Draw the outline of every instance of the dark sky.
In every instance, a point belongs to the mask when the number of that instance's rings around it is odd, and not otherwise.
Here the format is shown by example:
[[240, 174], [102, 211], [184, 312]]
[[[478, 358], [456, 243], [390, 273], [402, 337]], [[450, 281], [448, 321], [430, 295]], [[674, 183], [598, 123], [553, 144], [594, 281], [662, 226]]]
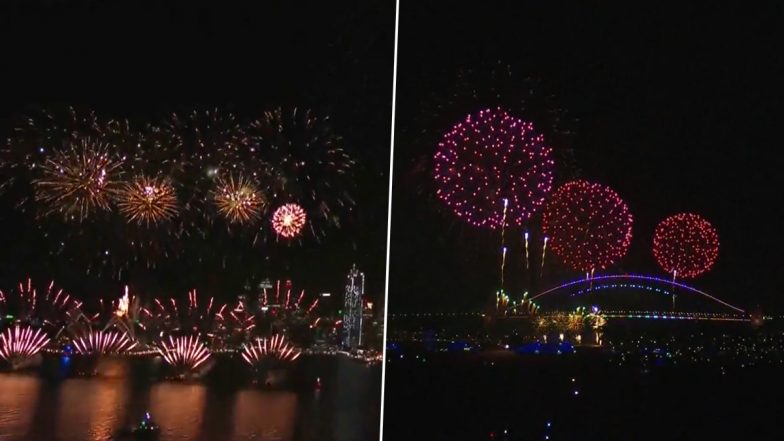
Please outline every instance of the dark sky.
[[[408, 2], [400, 5], [398, 95], [389, 312], [477, 309], [497, 287], [497, 236], [461, 225], [432, 198], [433, 180], [421, 176], [433, 170], [425, 159], [431, 157], [438, 139], [420, 135], [423, 130], [443, 131], [464, 114], [479, 109], [456, 109], [451, 120], [430, 121], [422, 110], [448, 101], [456, 70], [491, 64], [498, 60], [515, 65], [519, 73], [540, 78], [545, 88], [576, 121], [573, 145], [581, 177], [611, 186], [627, 201], [635, 217], [633, 244], [628, 255], [614, 268], [618, 271], [660, 274], [650, 251], [653, 229], [660, 219], [684, 210], [700, 213], [712, 222], [721, 236], [720, 256], [712, 271], [692, 283], [726, 300], [748, 307], [760, 304], [767, 311], [784, 308], [781, 286], [784, 177], [781, 172], [782, 85], [783, 21], [782, 7], [775, 2], [732, 7], [679, 3], [669, 6], [659, 2], [575, 2], [568, 5], [528, 1], [460, 5], [456, 2]], [[425, 121], [441, 127], [421, 127]]]
[[[0, 9], [0, 34], [3, 76], [0, 112], [4, 138], [14, 120], [28, 109], [66, 103], [97, 109], [99, 114], [151, 121], [169, 112], [217, 106], [236, 112], [240, 118], [257, 118], [261, 112], [281, 105], [313, 108], [320, 115], [330, 114], [335, 131], [344, 137], [344, 147], [357, 159], [356, 188], [357, 211], [340, 231], [333, 231], [322, 244], [308, 243], [282, 254], [284, 271], [268, 275], [273, 278], [291, 276], [296, 286], [341, 293], [345, 276], [355, 261], [368, 275], [368, 293], [377, 298], [382, 296], [385, 260], [394, 24], [394, 1], [292, 2], [153, 1], [127, 2], [53, 0], [44, 2], [4, 2]], [[78, 268], [49, 267], [7, 223], [2, 243], [3, 283], [33, 273], [74, 280], [82, 277]]]

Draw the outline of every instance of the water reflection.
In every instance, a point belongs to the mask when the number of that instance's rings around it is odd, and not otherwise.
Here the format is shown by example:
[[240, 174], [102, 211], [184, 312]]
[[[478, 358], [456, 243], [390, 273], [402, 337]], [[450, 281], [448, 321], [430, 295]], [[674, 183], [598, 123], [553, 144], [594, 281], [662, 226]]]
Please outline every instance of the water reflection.
[[4, 428], [0, 435], [5, 435], [12, 439], [21, 439], [29, 430], [33, 421], [40, 383], [39, 379], [30, 375], [12, 374], [0, 378], [0, 427]]
[[[187, 440], [212, 441], [252, 440], [287, 441], [377, 439], [380, 371], [368, 369], [349, 360], [321, 359], [306, 361], [297, 367], [295, 392], [259, 390], [248, 386], [230, 387], [214, 380], [190, 383], [155, 381], [144, 366], [133, 366], [125, 360], [102, 361], [98, 370], [102, 376], [49, 380], [44, 375], [11, 373], [0, 373], [0, 441], [60, 441], [107, 440], [121, 427], [137, 423], [145, 411], [149, 411], [162, 428], [161, 441]], [[319, 392], [313, 390], [317, 376], [323, 380], [324, 388]]]
[[248, 439], [251, 434], [258, 434], [258, 439], [266, 441], [279, 440], [292, 440], [294, 435], [293, 427], [296, 414], [297, 398], [293, 393], [281, 392], [262, 394], [255, 391], [243, 390], [238, 393], [236, 399], [236, 409], [234, 421], [235, 430], [241, 439]]
[[156, 384], [152, 387], [150, 394], [150, 411], [158, 423], [163, 428], [166, 440], [194, 440], [199, 435], [206, 394], [206, 387], [201, 384], [195, 384], [171, 383], [167, 382]]

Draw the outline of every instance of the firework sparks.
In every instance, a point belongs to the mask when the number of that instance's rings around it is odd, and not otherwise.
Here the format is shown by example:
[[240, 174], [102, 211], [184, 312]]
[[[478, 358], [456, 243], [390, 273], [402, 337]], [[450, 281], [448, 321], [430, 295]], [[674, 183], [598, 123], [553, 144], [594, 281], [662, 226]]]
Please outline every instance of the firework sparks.
[[226, 305], [218, 304], [213, 297], [201, 302], [195, 289], [188, 292], [188, 298], [187, 305], [177, 301], [174, 297], [167, 300], [154, 299], [155, 306], [145, 313], [158, 323], [160, 327], [168, 332], [177, 331], [185, 331], [203, 334], [211, 337], [215, 331], [225, 319], [222, 314]]
[[334, 133], [329, 117], [319, 117], [310, 110], [278, 108], [264, 113], [262, 117], [250, 123], [246, 131], [251, 145], [250, 149], [256, 152], [264, 167], [264, 174], [270, 181], [271, 201], [276, 205], [287, 200], [297, 200], [309, 215], [307, 220], [311, 231], [316, 237], [323, 236], [328, 225], [340, 226], [340, 219], [354, 204], [349, 190], [353, 187], [350, 172], [355, 162], [342, 147], [342, 138]]
[[243, 349], [242, 354], [243, 359], [253, 366], [267, 357], [272, 357], [282, 361], [286, 361], [290, 362], [296, 360], [301, 355], [300, 351], [288, 343], [283, 335], [278, 334], [269, 339], [257, 339], [255, 344], [246, 345]]
[[231, 223], [244, 224], [258, 219], [266, 206], [266, 201], [263, 195], [252, 181], [240, 175], [239, 177], [229, 176], [228, 179], [220, 179], [214, 198], [219, 214]]
[[74, 312], [81, 308], [81, 303], [62, 289], [55, 287], [54, 281], [50, 282], [44, 290], [39, 291], [33, 283], [30, 278], [18, 284], [17, 289], [7, 293], [0, 291], [0, 311], [6, 315], [12, 315], [18, 320], [24, 322], [40, 322], [46, 327], [51, 327], [50, 331], [55, 332], [74, 317]]
[[654, 255], [661, 268], [676, 278], [694, 278], [707, 271], [712, 267], [718, 257], [719, 249], [719, 238], [716, 229], [705, 219], [698, 215], [690, 213], [681, 213], [669, 217], [659, 223], [654, 233], [653, 250]]
[[278, 208], [274, 213], [272, 219], [272, 224], [273, 228], [278, 235], [289, 239], [297, 236], [301, 233], [306, 221], [306, 215], [302, 207], [296, 204], [290, 203]]
[[[517, 119], [501, 109], [488, 109], [468, 116], [444, 135], [434, 156], [434, 175], [437, 186], [437, 196], [460, 218], [476, 227], [503, 228], [508, 220], [511, 225], [520, 226], [528, 220], [532, 214], [540, 209], [551, 189], [554, 169], [551, 151], [540, 134], [535, 131], [533, 124]], [[498, 205], [498, 200], [504, 200], [503, 212]]]
[[122, 354], [126, 353], [137, 346], [137, 342], [133, 342], [126, 333], [113, 331], [90, 331], [85, 335], [72, 340], [78, 354], [84, 355], [105, 354]]
[[204, 344], [200, 342], [198, 336], [182, 336], [175, 338], [169, 336], [168, 342], [163, 342], [156, 348], [160, 354], [169, 365], [177, 367], [184, 367], [190, 370], [194, 370], [210, 358], [211, 353]]
[[164, 179], [141, 176], [128, 183], [120, 190], [117, 204], [120, 211], [128, 221], [147, 226], [172, 219], [178, 213], [178, 206], [176, 193], [171, 183]]
[[631, 242], [633, 217], [627, 205], [615, 191], [603, 185], [584, 181], [572, 181], [561, 186], [552, 196], [544, 213], [543, 228], [553, 252], [566, 264], [575, 270], [588, 273], [598, 270], [604, 270], [622, 258], [626, 253]]
[[84, 220], [94, 212], [110, 210], [113, 196], [120, 187], [119, 178], [122, 159], [111, 153], [109, 145], [87, 138], [78, 143], [72, 143], [69, 149], [57, 152], [43, 163], [40, 178], [33, 180], [37, 200], [44, 205], [46, 214], [60, 213], [68, 220]]
[[37, 354], [49, 342], [49, 338], [39, 329], [34, 329], [28, 326], [23, 328], [17, 325], [12, 328], [8, 328], [0, 336], [0, 357], [10, 362], [21, 359], [29, 358]]

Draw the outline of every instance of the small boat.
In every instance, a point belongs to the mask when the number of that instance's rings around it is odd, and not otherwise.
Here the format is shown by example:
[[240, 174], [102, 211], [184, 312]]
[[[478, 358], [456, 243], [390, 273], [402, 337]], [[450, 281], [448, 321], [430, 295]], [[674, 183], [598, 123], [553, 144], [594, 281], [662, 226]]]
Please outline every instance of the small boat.
[[137, 425], [124, 428], [118, 435], [117, 440], [157, 440], [160, 432], [159, 426], [152, 421], [149, 412], [146, 412], [141, 422]]

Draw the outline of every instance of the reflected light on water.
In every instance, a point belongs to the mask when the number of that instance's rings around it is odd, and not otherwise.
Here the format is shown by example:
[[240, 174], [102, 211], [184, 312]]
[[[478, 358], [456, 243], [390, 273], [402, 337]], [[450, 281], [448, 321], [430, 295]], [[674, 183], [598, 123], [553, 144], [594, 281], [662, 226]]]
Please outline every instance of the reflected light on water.
[[[109, 438], [122, 424], [124, 417], [123, 397], [126, 395], [127, 385], [124, 379], [80, 379], [69, 380], [63, 383], [60, 390], [60, 404], [56, 427], [57, 433], [66, 433], [71, 432], [80, 433], [83, 439], [98, 441], [103, 441]], [[89, 408], [89, 412], [84, 411]]]
[[294, 428], [297, 405], [297, 397], [294, 393], [282, 392], [264, 392], [253, 390], [244, 390], [237, 393], [236, 400], [234, 423], [236, 434], [239, 439], [246, 439], [256, 433], [260, 441], [285, 441], [292, 440], [294, 436]]
[[[37, 373], [0, 373], [0, 441], [108, 441], [121, 427], [139, 422], [146, 410], [162, 428], [160, 441], [310, 441], [326, 439], [351, 441], [377, 438], [377, 411], [379, 404], [368, 395], [379, 391], [380, 370], [373, 373], [349, 360], [328, 358], [306, 359], [299, 375], [311, 384], [316, 377], [323, 379], [324, 390], [308, 390], [299, 395], [293, 392], [261, 390], [248, 385], [237, 388], [209, 382], [172, 382], [155, 379], [144, 366], [134, 366], [126, 360], [105, 358], [96, 365], [97, 377], [43, 378], [46, 372], [52, 372], [58, 368], [59, 359], [50, 360], [51, 371], [43, 370]], [[339, 382], [348, 382], [352, 384], [338, 386]]]
[[[166, 440], [196, 440], [201, 427], [206, 395], [206, 388], [203, 384], [173, 383], [160, 383], [153, 386], [150, 395], [150, 411], [154, 419], [166, 434]], [[176, 427], [176, 431], [171, 430]]]
[[33, 419], [34, 411], [37, 401], [40, 385], [38, 378], [29, 375], [17, 374], [0, 374], [0, 439], [20, 437], [28, 432], [31, 423]]

